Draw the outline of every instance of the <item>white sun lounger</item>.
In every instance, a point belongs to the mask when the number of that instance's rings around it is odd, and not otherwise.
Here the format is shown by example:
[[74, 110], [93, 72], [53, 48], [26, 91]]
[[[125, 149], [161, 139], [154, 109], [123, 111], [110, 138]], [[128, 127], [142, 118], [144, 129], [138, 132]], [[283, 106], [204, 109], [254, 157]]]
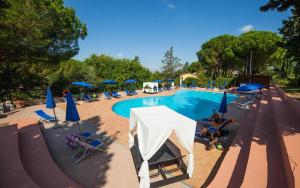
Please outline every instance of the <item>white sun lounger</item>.
[[251, 100], [247, 101], [244, 103], [239, 103], [237, 107], [242, 109], [249, 110], [254, 102], [255, 100], [254, 96]]

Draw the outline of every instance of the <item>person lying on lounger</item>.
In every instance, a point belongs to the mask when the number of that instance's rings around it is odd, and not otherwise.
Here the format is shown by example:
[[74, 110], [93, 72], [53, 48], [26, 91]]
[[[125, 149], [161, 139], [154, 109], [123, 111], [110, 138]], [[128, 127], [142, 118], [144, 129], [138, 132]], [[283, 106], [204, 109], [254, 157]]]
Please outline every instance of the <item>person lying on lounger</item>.
[[205, 119], [203, 128], [200, 133], [201, 136], [204, 136], [208, 133], [206, 132], [210, 132], [209, 128], [210, 129], [212, 127], [218, 129], [216, 132], [218, 135], [219, 137], [220, 135], [219, 128], [219, 126], [221, 130], [226, 124], [228, 124], [234, 122], [234, 120], [232, 119], [228, 120], [221, 117], [220, 116], [218, 113], [214, 113], [209, 119]]

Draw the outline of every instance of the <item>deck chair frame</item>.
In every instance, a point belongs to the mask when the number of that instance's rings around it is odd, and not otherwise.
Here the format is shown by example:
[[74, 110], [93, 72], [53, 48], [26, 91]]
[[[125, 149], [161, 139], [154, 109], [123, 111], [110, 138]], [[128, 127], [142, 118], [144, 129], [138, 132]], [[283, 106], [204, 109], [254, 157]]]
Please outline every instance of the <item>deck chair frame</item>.
[[78, 138], [77, 141], [79, 145], [79, 150], [72, 155], [72, 158], [75, 164], [79, 163], [81, 161], [89, 156], [94, 154], [96, 151], [100, 151], [104, 152], [105, 151], [99, 148], [103, 145], [103, 142], [101, 140], [95, 139], [93, 140], [97, 140], [102, 143], [100, 144], [96, 147], [93, 146], [88, 143], [81, 141]]

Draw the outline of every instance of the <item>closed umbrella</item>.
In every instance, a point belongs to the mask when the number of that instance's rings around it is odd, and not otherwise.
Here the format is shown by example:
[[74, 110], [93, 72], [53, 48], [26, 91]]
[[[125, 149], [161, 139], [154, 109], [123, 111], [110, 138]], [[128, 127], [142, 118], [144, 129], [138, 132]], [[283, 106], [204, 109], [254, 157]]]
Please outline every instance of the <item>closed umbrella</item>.
[[47, 88], [46, 101], [46, 108], [51, 109], [53, 109], [53, 111], [55, 119], [55, 125], [57, 125], [57, 120], [55, 110], [56, 104], [54, 99], [52, 95], [51, 88], [49, 87]]
[[71, 93], [72, 92], [69, 92], [66, 97], [67, 99], [66, 117], [66, 121], [77, 122], [77, 124], [79, 129], [80, 135], [81, 133], [80, 126], [78, 121], [80, 121], [80, 118], [77, 110], [76, 105], [73, 99], [73, 97]]
[[219, 108], [219, 112], [222, 113], [222, 120], [223, 118], [224, 113], [228, 112], [227, 111], [227, 95], [225, 91], [224, 94]]

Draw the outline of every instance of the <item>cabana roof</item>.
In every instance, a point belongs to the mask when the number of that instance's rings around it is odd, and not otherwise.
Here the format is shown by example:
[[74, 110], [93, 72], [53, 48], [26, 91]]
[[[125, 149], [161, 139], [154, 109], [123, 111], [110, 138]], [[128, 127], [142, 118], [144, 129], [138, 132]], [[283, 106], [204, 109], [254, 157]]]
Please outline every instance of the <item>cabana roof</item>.
[[137, 134], [139, 145], [138, 145], [143, 161], [139, 171], [140, 183], [140, 187], [150, 187], [149, 166], [148, 162], [152, 157], [163, 145], [166, 141], [170, 135], [173, 130], [176, 134], [176, 135], [180, 142], [187, 151], [188, 153], [188, 162], [187, 173], [191, 178], [193, 171], [194, 166], [193, 155], [193, 148], [194, 138], [196, 126], [196, 121], [195, 121], [172, 110], [165, 106], [155, 106], [151, 107], [133, 108], [132, 107], [130, 115], [130, 121], [129, 144], [131, 149], [134, 145], [134, 135]]

